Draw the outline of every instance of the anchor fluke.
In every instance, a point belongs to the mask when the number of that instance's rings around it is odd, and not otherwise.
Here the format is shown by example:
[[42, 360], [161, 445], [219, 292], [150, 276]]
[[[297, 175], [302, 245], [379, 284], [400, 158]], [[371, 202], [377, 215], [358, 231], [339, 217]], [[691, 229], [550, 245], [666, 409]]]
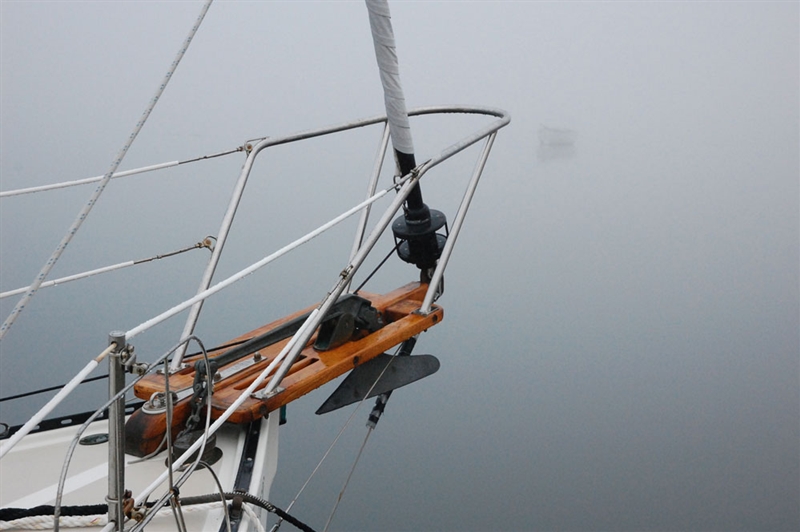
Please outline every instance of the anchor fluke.
[[[316, 414], [321, 415], [356, 402], [383, 394], [421, 379], [438, 371], [440, 364], [439, 360], [433, 355], [405, 355], [393, 356], [384, 353], [354, 368], [351, 372], [324, 403], [317, 409]], [[380, 380], [373, 386], [380, 375]]]

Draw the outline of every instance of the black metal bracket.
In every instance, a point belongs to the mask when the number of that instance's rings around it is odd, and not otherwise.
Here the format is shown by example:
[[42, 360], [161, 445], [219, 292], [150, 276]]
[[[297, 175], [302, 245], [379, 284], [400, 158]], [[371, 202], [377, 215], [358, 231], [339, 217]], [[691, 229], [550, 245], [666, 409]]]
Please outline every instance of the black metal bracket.
[[317, 339], [314, 344], [314, 348], [318, 351], [324, 351], [332, 349], [349, 341], [358, 333], [362, 331], [369, 333], [374, 332], [383, 327], [383, 321], [378, 311], [372, 306], [370, 301], [354, 294], [350, 294], [346, 299], [339, 300], [321, 323]]

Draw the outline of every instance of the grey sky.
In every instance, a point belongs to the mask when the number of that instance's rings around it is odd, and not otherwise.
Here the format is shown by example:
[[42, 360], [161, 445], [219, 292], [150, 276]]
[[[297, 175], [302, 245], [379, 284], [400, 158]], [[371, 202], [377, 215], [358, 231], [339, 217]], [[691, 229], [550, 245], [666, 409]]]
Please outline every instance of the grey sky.
[[[391, 7], [408, 107], [458, 102], [508, 109], [513, 123], [500, 133], [447, 276], [444, 323], [422, 336], [418, 350], [438, 355], [443, 365], [438, 374], [394, 394], [356, 472], [332, 528], [338, 530], [792, 530], [800, 529], [800, 273], [800, 102], [800, 13], [797, 2], [394, 2]], [[360, 2], [219, 2], [213, 5], [191, 49], [122, 168], [202, 155], [237, 146], [249, 138], [287, 133], [384, 112], [365, 6]], [[198, 2], [1, 2], [0, 7], [0, 189], [9, 189], [102, 174], [134, 125], [199, 10]], [[193, 293], [205, 258], [197, 251], [175, 261], [41, 292], [0, 346], [0, 396], [66, 381], [75, 368], [103, 347], [109, 330], [131, 327]], [[180, 248], [216, 231], [242, 158], [234, 157], [113, 183], [53, 273], [54, 277]], [[378, 140], [377, 130], [338, 141], [277, 150], [256, 168], [219, 276], [231, 274], [359, 200]], [[296, 258], [252, 278], [209, 304], [198, 333], [209, 343], [220, 342], [321, 298], [350, 252], [350, 225]], [[0, 289], [7, 290], [30, 283], [89, 194], [88, 188], [2, 200], [0, 207]], [[293, 404], [282, 433], [280, 469], [272, 497], [279, 506], [290, 501], [350, 412], [318, 417], [312, 413], [331, 390], [330, 386]], [[365, 411], [296, 508], [298, 516], [321, 529], [364, 434]], [[457, 119], [439, 125], [428, 119], [412, 122], [419, 161], [466, 133]], [[428, 204], [454, 216], [450, 185], [465, 182], [476, 154], [471, 151], [454, 176], [440, 171], [424, 187]], [[580, 133], [574, 151], [563, 153], [539, 147], [539, 125], [571, 127]], [[154, 356], [178, 336], [180, 319], [136, 342], [140, 357]], [[413, 270], [393, 263], [386, 286], [415, 278]], [[19, 423], [29, 405], [2, 405], [1, 416]], [[88, 391], [69, 407], [89, 407]], [[0, 301], [4, 319], [15, 301]]]

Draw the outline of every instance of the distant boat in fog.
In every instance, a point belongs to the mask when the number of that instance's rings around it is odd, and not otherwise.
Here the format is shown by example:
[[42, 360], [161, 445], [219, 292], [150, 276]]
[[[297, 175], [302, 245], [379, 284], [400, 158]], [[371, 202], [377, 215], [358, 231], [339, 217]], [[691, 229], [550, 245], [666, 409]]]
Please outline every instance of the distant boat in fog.
[[539, 139], [541, 145], [550, 146], [573, 146], [577, 138], [577, 132], [571, 129], [559, 128], [555, 128], [542, 125], [539, 129]]

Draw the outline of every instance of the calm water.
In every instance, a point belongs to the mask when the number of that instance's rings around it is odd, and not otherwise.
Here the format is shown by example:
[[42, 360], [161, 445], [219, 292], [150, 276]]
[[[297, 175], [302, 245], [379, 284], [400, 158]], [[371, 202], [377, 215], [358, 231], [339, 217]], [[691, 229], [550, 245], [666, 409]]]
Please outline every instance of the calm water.
[[[437, 374], [393, 395], [383, 419], [371, 437], [331, 528], [339, 530], [793, 530], [800, 528], [798, 338], [800, 261], [797, 4], [793, 4], [417, 3], [392, 5], [409, 105], [466, 102], [499, 106], [512, 112], [512, 123], [498, 138], [447, 275], [444, 322], [422, 336], [416, 352], [436, 354], [443, 365]], [[270, 4], [244, 7], [239, 4], [218, 4], [124, 168], [217, 152], [255, 136], [279, 134], [379, 113], [382, 106], [361, 4]], [[2, 190], [101, 174], [137, 117], [180, 38], [136, 40], [136, 35], [171, 35], [192, 23], [197, 5], [148, 4], [151, 11], [132, 5], [3, 3]], [[197, 251], [176, 259], [41, 292], [0, 346], [0, 395], [61, 383], [105, 346], [108, 331], [132, 327], [193, 293], [206, 253]], [[216, 231], [242, 158], [238, 156], [113, 183], [52, 275], [57, 276], [185, 247]], [[278, 150], [256, 168], [217, 278], [227, 276], [333, 216], [361, 198], [379, 133], [374, 130], [338, 141]], [[212, 345], [322, 298], [348, 257], [352, 224], [210, 301], [198, 332]], [[42, 197], [3, 198], [0, 218], [2, 290], [29, 283], [90, 192], [75, 189]], [[352, 410], [317, 417], [312, 413], [334, 388], [330, 385], [290, 405], [273, 501], [282, 507], [291, 501]], [[368, 408], [364, 407], [294, 509], [294, 514], [321, 530], [363, 439]], [[468, 179], [476, 154], [473, 150], [454, 169], [432, 173], [424, 188], [427, 203], [454, 217], [453, 187]], [[413, 123], [419, 161], [461, 135], [472, 121], [425, 121]], [[175, 340], [183, 321], [176, 319], [133, 342], [141, 359], [150, 361]], [[537, 132], [541, 124], [578, 130], [573, 149], [540, 147]], [[415, 279], [414, 270], [395, 261], [374, 282], [376, 291]], [[2, 421], [21, 423], [39, 404], [0, 404]], [[104, 384], [79, 393], [63, 410], [86, 409]], [[270, 50], [263, 69], [245, 70], [252, 49]], [[0, 301], [4, 318], [16, 301]], [[329, 46], [330, 34], [341, 36], [339, 47]], [[320, 58], [322, 48], [337, 60]]]

